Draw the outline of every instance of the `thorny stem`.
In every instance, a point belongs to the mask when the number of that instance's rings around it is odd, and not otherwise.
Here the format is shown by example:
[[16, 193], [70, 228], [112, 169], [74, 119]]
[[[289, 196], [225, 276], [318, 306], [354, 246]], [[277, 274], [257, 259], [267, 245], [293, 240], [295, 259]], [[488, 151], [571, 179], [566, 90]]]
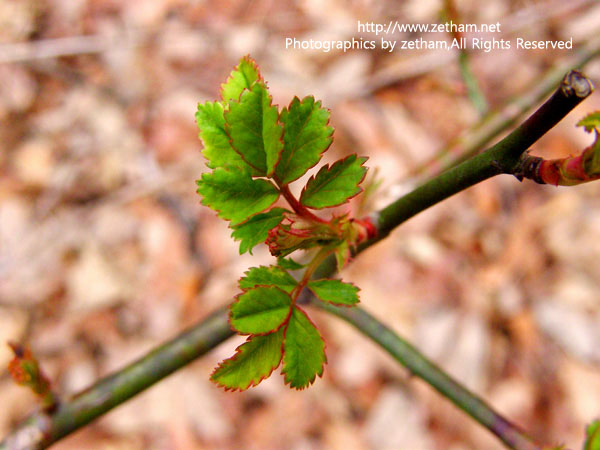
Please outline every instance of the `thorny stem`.
[[[221, 308], [195, 326], [116, 373], [99, 381], [88, 389], [69, 401], [65, 402], [52, 414], [36, 413], [31, 416], [0, 444], [0, 450], [29, 449], [42, 449], [83, 426], [210, 350], [234, 334], [227, 321], [227, 308]], [[366, 249], [388, 235], [396, 227], [412, 216], [464, 189], [499, 173], [512, 173], [521, 155], [529, 146], [550, 129], [591, 92], [591, 85], [586, 78], [574, 71], [567, 75], [554, 95], [524, 123], [503, 140], [485, 152], [436, 177], [393, 203], [376, 214], [372, 222], [378, 230], [378, 235], [360, 245], [356, 253]], [[536, 448], [525, 435], [507, 420], [501, 417], [474, 395], [456, 383], [449, 389], [443, 388], [439, 381], [448, 378], [440, 369], [425, 363], [426, 359], [414, 348], [401, 356], [399, 352], [396, 357], [401, 363], [412, 366], [412, 371], [433, 386], [499, 437], [511, 448], [527, 450]], [[390, 345], [389, 352], [401, 341], [390, 329], [360, 309], [353, 316], [358, 328], [381, 344]], [[316, 277], [327, 277], [335, 272], [335, 258], [328, 257], [315, 272]]]

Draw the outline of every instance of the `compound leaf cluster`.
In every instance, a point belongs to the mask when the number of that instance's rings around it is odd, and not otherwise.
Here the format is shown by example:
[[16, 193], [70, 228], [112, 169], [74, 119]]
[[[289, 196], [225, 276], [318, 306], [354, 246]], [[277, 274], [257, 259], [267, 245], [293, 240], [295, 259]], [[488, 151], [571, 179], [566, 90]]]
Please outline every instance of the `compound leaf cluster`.
[[[240, 242], [240, 254], [251, 252], [256, 245], [265, 242], [273, 255], [278, 257], [277, 265], [251, 268], [239, 281], [240, 293], [230, 307], [230, 326], [241, 335], [249, 335], [246, 342], [238, 347], [234, 356], [224, 361], [216, 368], [210, 379], [226, 389], [242, 390], [257, 384], [281, 364], [285, 382], [295, 389], [304, 389], [321, 375], [326, 361], [324, 341], [304, 310], [298, 306], [297, 299], [305, 287], [309, 288], [319, 300], [337, 305], [352, 306], [358, 303], [358, 287], [338, 280], [311, 280], [311, 275], [325, 256], [334, 255], [340, 268], [348, 261], [353, 246], [369, 237], [369, 223], [351, 219], [346, 215], [323, 219], [310, 211], [341, 205], [362, 191], [360, 185], [366, 174], [365, 159], [353, 154], [330, 165], [323, 166], [304, 186], [299, 199], [293, 196], [288, 186], [318, 164], [333, 141], [333, 129], [329, 124], [330, 112], [311, 96], [300, 99], [296, 97], [279, 112], [255, 63], [249, 56], [243, 58], [222, 86], [220, 100], [199, 104], [196, 118], [209, 170], [197, 182], [202, 204], [216, 211], [219, 217], [229, 222], [234, 239]], [[321, 248], [310, 263], [304, 264], [283, 257], [297, 249]], [[289, 207], [278, 206], [277, 201], [283, 196]], [[298, 280], [289, 271], [302, 271]]]
[[[203, 153], [212, 172], [203, 174], [198, 183], [198, 192], [203, 198], [202, 203], [219, 213], [219, 217], [230, 221], [234, 239], [240, 240], [240, 253], [251, 252], [253, 247], [267, 238], [268, 231], [279, 225], [286, 210], [278, 207], [265, 212], [277, 199], [281, 191], [317, 164], [332, 142], [333, 129], [329, 124], [330, 112], [310, 95], [301, 100], [295, 97], [290, 104], [280, 112], [272, 102], [272, 98], [255, 62], [249, 57], [244, 57], [222, 86], [220, 101], [199, 104], [196, 119], [204, 146]], [[366, 159], [352, 155], [330, 166], [324, 166], [315, 177], [311, 178], [302, 193], [300, 203], [308, 208], [317, 209], [343, 204], [361, 191], [359, 185], [368, 170], [363, 166]]]

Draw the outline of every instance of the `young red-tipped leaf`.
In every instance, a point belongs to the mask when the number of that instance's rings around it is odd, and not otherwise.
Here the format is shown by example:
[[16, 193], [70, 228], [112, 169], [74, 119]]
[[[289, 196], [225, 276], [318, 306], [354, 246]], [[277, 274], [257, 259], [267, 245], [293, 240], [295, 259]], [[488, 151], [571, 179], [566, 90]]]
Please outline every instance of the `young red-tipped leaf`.
[[255, 169], [262, 176], [272, 176], [276, 165], [278, 163], [283, 146], [282, 136], [283, 128], [279, 121], [279, 114], [276, 106], [272, 105], [272, 99], [264, 83], [258, 81], [250, 89], [243, 92], [239, 102], [230, 102], [229, 111], [225, 111], [225, 129], [230, 138], [231, 144], [235, 151], [239, 153], [245, 162]]
[[256, 63], [250, 56], [244, 56], [239, 63], [234, 69], [225, 83], [221, 87], [221, 98], [226, 103], [231, 100], [238, 101], [244, 89], [249, 89], [253, 86], [255, 82], [262, 79]]
[[203, 197], [202, 204], [218, 212], [219, 217], [231, 221], [231, 225], [238, 225], [254, 215], [263, 211], [271, 206], [279, 196], [279, 192], [273, 184], [266, 180], [260, 179], [252, 179], [248, 172], [235, 168], [224, 169], [219, 167], [211, 173], [204, 173], [198, 182], [198, 193]]
[[577, 126], [584, 127], [587, 132], [591, 132], [594, 130], [600, 131], [600, 111], [596, 111], [587, 115], [577, 123]]
[[362, 189], [358, 186], [364, 178], [367, 170], [363, 165], [367, 159], [363, 157], [359, 158], [354, 154], [336, 162], [332, 165], [322, 167], [316, 175], [310, 178], [302, 192], [300, 202], [304, 206], [316, 209], [341, 205], [351, 198], [360, 193]]
[[16, 383], [20, 385], [25, 386], [32, 390], [40, 400], [43, 408], [49, 410], [55, 407], [58, 399], [51, 388], [51, 384], [49, 379], [42, 370], [37, 360], [31, 351], [30, 348], [14, 342], [7, 342], [14, 354], [14, 358], [8, 363], [8, 372]]
[[229, 317], [230, 323], [235, 330], [242, 334], [262, 334], [269, 333], [279, 328], [284, 322], [289, 314], [291, 306], [291, 298], [287, 293], [275, 286], [265, 286], [254, 288], [246, 291], [238, 296], [236, 301], [231, 305]]
[[308, 288], [321, 300], [336, 305], [353, 306], [360, 302], [358, 295], [359, 288], [351, 283], [345, 283], [340, 280], [328, 279], [311, 281], [308, 284]]
[[277, 266], [262, 266], [250, 268], [246, 273], [244, 277], [240, 279], [239, 284], [240, 289], [247, 290], [260, 286], [275, 286], [288, 293], [291, 293], [298, 283], [287, 271]]
[[236, 240], [241, 241], [239, 252], [241, 255], [247, 251], [251, 254], [254, 247], [267, 239], [269, 230], [277, 226], [283, 219], [283, 214], [286, 210], [282, 208], [274, 208], [265, 213], [257, 214], [244, 223], [233, 227], [232, 237]]
[[234, 356], [221, 362], [211, 376], [211, 380], [227, 390], [244, 390], [251, 386], [256, 386], [264, 379], [269, 377], [273, 370], [279, 366], [282, 358], [282, 347], [284, 330], [282, 329], [266, 335], [258, 335], [250, 336], [247, 341], [238, 347]]
[[249, 168], [238, 153], [231, 147], [228, 136], [225, 131], [225, 123], [223, 105], [219, 102], [208, 102], [198, 105], [196, 116], [197, 124], [200, 132], [198, 136], [202, 139], [204, 146], [202, 152], [207, 160], [207, 164], [209, 168], [226, 167]]
[[309, 169], [317, 164], [321, 158], [322, 153], [328, 149], [332, 141], [333, 127], [328, 126], [330, 115], [329, 111], [321, 106], [320, 100], [316, 102], [313, 96], [307, 96], [301, 102], [296, 96], [287, 108], [282, 109], [280, 120], [284, 127], [284, 145], [280, 160], [277, 165], [275, 173], [281, 183], [285, 185], [299, 178], [306, 173]]
[[318, 331], [314, 325], [303, 310], [298, 307], [294, 307], [285, 332], [283, 351], [284, 351], [282, 372], [286, 383], [289, 383], [290, 387], [297, 389], [304, 389], [314, 382], [317, 375], [321, 376], [323, 372], [323, 367], [326, 361], [324, 342]]

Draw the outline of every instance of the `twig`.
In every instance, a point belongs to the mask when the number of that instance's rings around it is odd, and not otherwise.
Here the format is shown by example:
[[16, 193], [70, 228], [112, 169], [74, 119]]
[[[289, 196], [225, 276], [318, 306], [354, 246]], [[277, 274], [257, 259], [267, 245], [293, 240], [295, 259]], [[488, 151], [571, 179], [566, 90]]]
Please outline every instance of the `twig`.
[[464, 48], [459, 52], [458, 59], [459, 68], [467, 90], [467, 94], [471, 102], [482, 117], [489, 111], [489, 106], [487, 101], [471, 68], [469, 53]]
[[[157, 348], [144, 357], [116, 373], [100, 381], [68, 402], [61, 404], [53, 414], [35, 413], [0, 444], [0, 450], [43, 449], [86, 424], [202, 355], [233, 335], [227, 321], [226, 309], [222, 308], [181, 335]], [[357, 253], [379, 241], [404, 221], [440, 201], [468, 187], [494, 175], [513, 171], [521, 155], [529, 146], [550, 129], [580, 102], [591, 93], [591, 83], [578, 72], [570, 72], [550, 99], [523, 124], [495, 146], [428, 182], [380, 211], [373, 222], [379, 233], [377, 237], [366, 242], [359, 247]], [[510, 422], [495, 413], [479, 399], [463, 388], [457, 394], [443, 393], [514, 448], [521, 449], [531, 449], [524, 434], [512, 426]], [[439, 368], [432, 372], [430, 367], [423, 366], [421, 371], [423, 379], [439, 390], [459, 386], [449, 378], [441, 378]], [[365, 334], [370, 335], [374, 326], [381, 330], [390, 330], [362, 311], [349, 316]], [[335, 272], [335, 258], [328, 258], [319, 268], [314, 277], [329, 276]], [[377, 338], [386, 340], [386, 349], [391, 352], [402, 341], [386, 332]], [[419, 353], [413, 348], [413, 357]]]
[[430, 206], [486, 179], [501, 173], [513, 173], [521, 155], [536, 141], [553, 127], [586, 97], [590, 95], [593, 89], [591, 82], [578, 72], [572, 71], [567, 74], [554, 94], [540, 108], [515, 130], [496, 145], [441, 174], [391, 204], [376, 214], [373, 221], [379, 230], [379, 235], [373, 239], [378, 240], [383, 238], [397, 226]]
[[53, 414], [38, 412], [31, 416], [0, 444], [0, 450], [36, 450], [46, 448], [63, 437], [82, 427], [199, 357], [234, 335], [227, 322], [227, 310], [224, 306], [196, 325], [185, 331], [174, 339], [159, 346], [143, 357], [118, 372], [104, 378], [69, 401], [61, 404]]
[[412, 174], [419, 177], [436, 175], [471, 157], [502, 132], [516, 123], [520, 117], [552, 92], [568, 70], [572, 68], [580, 68], [594, 58], [600, 55], [600, 35], [577, 51], [574, 57], [552, 69], [540, 80], [536, 81], [534, 85], [528, 88], [523, 94], [508, 101], [499, 111], [490, 113], [472, 128], [450, 143], [433, 157], [412, 170]]
[[35, 41], [30, 42], [8, 43], [0, 45], [0, 63], [11, 63], [27, 61], [85, 54], [99, 53], [111, 50], [117, 48], [121, 48], [125, 45], [136, 46], [139, 42], [138, 36], [134, 33], [128, 33], [124, 35], [110, 36], [98, 34], [94, 35], [75, 36], [60, 38]]
[[[478, 112], [480, 116], [484, 116], [489, 111], [489, 106], [487, 101], [472, 70], [469, 51], [465, 48], [460, 47], [458, 57], [458, 63], [460, 72], [467, 90], [467, 94], [471, 102]], [[452, 22], [457, 23], [461, 22], [454, 0], [445, 0], [445, 13]], [[456, 28], [451, 29], [451, 35], [454, 40], [460, 41], [465, 35]]]
[[413, 346], [376, 318], [360, 307], [349, 308], [345, 307], [337, 307], [312, 298], [311, 304], [332, 314], [339, 317], [352, 325], [384, 349], [413, 374], [425, 381], [495, 435], [510, 448], [521, 450], [533, 450], [541, 448], [535, 441], [516, 426], [496, 412], [475, 394], [464, 387], [423, 355]]

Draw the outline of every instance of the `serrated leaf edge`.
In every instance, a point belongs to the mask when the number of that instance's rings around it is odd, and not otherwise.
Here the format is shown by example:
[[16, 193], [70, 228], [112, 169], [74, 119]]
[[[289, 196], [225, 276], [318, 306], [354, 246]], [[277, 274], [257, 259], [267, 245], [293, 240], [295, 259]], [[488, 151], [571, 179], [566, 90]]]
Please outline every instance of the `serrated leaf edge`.
[[[237, 65], [236, 65], [227, 78], [225, 82], [221, 83], [220, 87], [219, 92], [220, 101], [226, 105], [229, 103], [224, 100], [223, 94], [224, 86], [229, 83], [229, 82], [233, 77], [233, 72], [238, 71], [242, 61], [246, 61], [253, 66], [257, 73], [258, 77], [255, 83], [260, 81], [265, 82], [263, 78], [258, 65], [256, 61], [248, 54], [243, 57]], [[244, 90], [248, 90], [245, 87], [240, 95], [240, 99]], [[240, 101], [239, 97], [236, 101]], [[245, 82], [248, 82], [247, 78]]]
[[[245, 294], [251, 290], [263, 287], [273, 287], [283, 292], [287, 296], [291, 298], [289, 294], [277, 286], [273, 285], [256, 285], [251, 288], [244, 290], [240, 293], [235, 296], [235, 300], [231, 303], [228, 309], [228, 317], [227, 321], [231, 330], [240, 335], [244, 336], [248, 335], [251, 336], [264, 336], [279, 331], [282, 327], [286, 326], [290, 319], [294, 305], [292, 301], [290, 301], [290, 307], [288, 313], [286, 317], [279, 326], [274, 329], [267, 332], [259, 333], [245, 333], [240, 331], [235, 327], [231, 321], [232, 308], [234, 304], [239, 303], [240, 299], [239, 298], [240, 296]], [[284, 343], [285, 341], [285, 333], [284, 335]]]
[[[280, 358], [278, 364], [275, 366], [273, 366], [269, 373], [263, 376], [255, 382], [253, 381], [245, 388], [227, 386], [219, 382], [213, 378], [214, 374], [222, 367], [225, 362], [229, 361], [233, 361], [238, 358], [241, 354], [240, 348], [251, 340], [254, 335], [249, 335], [245, 341], [237, 347], [236, 347], [234, 355], [220, 362], [210, 375], [209, 379], [219, 387], [224, 389], [225, 391], [229, 391], [233, 392], [237, 391], [242, 392], [247, 390], [252, 387], [255, 387], [259, 384], [264, 380], [270, 377], [277, 368], [281, 366], [283, 358], [283, 347], [285, 340], [285, 332], [284, 337], [282, 341], [280, 353]], [[274, 332], [278, 332], [278, 330]]]
[[327, 164], [322, 167], [317, 173], [310, 177], [305, 186], [302, 190], [299, 200], [300, 204], [307, 208], [312, 209], [321, 210], [327, 208], [337, 207], [346, 203], [353, 198], [357, 196], [363, 192], [363, 189], [360, 185], [364, 180], [368, 171], [365, 171], [362, 178], [356, 183], [359, 190], [354, 194], [347, 198], [343, 201], [339, 203], [322, 207], [317, 207], [305, 205], [302, 201], [302, 197], [309, 183], [312, 180], [317, 177], [322, 170], [327, 171], [337, 163], [341, 163], [351, 157], [355, 155], [357, 159], [364, 159], [360, 165], [362, 168], [366, 162], [370, 158], [366, 157], [359, 157], [357, 153], [353, 153], [331, 164]]
[[[198, 123], [200, 114], [200, 107], [206, 107], [207, 104], [211, 104], [216, 102], [206, 100], [208, 101], [202, 102], [198, 102], [196, 111], [194, 116], [198, 132], [197, 136], [203, 146], [201, 150], [201, 154], [203, 155], [205, 162], [206, 167], [214, 171], [214, 167], [211, 167], [210, 163], [210, 159], [206, 156], [205, 152], [207, 149], [206, 143], [202, 137], [203, 130]], [[215, 101], [218, 103], [222, 103], [223, 102]], [[227, 139], [230, 138], [226, 134]]]
[[[324, 153], [330, 148], [333, 143], [333, 135], [335, 131], [335, 127], [331, 127], [331, 132], [329, 136], [330, 140], [329, 144], [319, 153], [320, 157], [314, 164], [307, 168], [305, 172], [297, 177], [283, 184], [285, 186], [297, 180], [303, 176], [311, 169], [318, 165]], [[316, 100], [313, 95], [309, 95], [300, 100], [298, 96], [294, 96], [294, 97], [287, 107], [285, 107], [288, 113], [293, 103], [296, 99], [300, 104], [307, 98], [312, 98], [315, 104], [320, 103], [319, 107], [325, 109], [328, 113], [328, 119], [325, 125], [326, 128], [329, 127], [331, 119], [331, 109], [322, 106], [322, 100]], [[285, 134], [285, 125], [280, 120], [280, 122], [284, 128], [284, 132], [282, 136], [284, 146], [285, 146], [285, 142], [284, 138]], [[307, 123], [314, 111], [314, 109], [306, 120]], [[280, 118], [283, 111], [283, 109], [280, 114]], [[304, 123], [303, 127], [306, 125]]]
[[[206, 203], [205, 202], [205, 197], [200, 191], [200, 187], [195, 192], [201, 196], [200, 203], [213, 211], [217, 213], [217, 217], [230, 223], [228, 226], [230, 229], [232, 224], [232, 219], [226, 219], [220, 216], [222, 210], [214, 208], [214, 207]], [[235, 224], [234, 226], [241, 225], [245, 223], [251, 218], [270, 209], [277, 201], [281, 195], [280, 191], [273, 183], [268, 180], [264, 180], [269, 182], [276, 190], [278, 195], [270, 205], [263, 210], [257, 212], [249, 216], [245, 220]], [[214, 169], [210, 172], [203, 173], [200, 179], [196, 180], [197, 185], [199, 186], [199, 182], [202, 181], [202, 176], [212, 174], [218, 169], [222, 169], [223, 170], [230, 171], [231, 168], [219, 167]], [[241, 171], [243, 169], [236, 169]], [[253, 181], [255, 179], [251, 177]]]
[[[292, 213], [288, 209], [275, 206], [271, 205], [269, 208], [254, 215], [244, 221], [244, 222], [234, 225], [228, 224], [228, 228], [232, 230], [230, 237], [236, 242], [240, 242], [240, 255], [246, 252], [241, 253], [241, 243], [244, 240], [233, 236], [236, 230], [236, 228], [248, 222], [251, 218], [256, 216], [260, 214], [264, 214], [268, 213], [274, 209], [279, 208], [285, 212]], [[261, 243], [260, 241], [259, 243], [246, 250], [249, 254], [253, 256], [252, 250]], [[283, 222], [283, 212], [282, 214], [282, 220]], [[280, 222], [275, 226], [278, 226], [281, 222]]]
[[[299, 309], [300, 313], [304, 314], [308, 321], [312, 324], [320, 338], [323, 343], [323, 350], [324, 360], [323, 360], [320, 373], [316, 373], [308, 382], [305, 386], [301, 387], [292, 387], [291, 384], [291, 380], [288, 381], [285, 376], [286, 374], [282, 365], [281, 373], [284, 379], [284, 384], [290, 386], [290, 387], [299, 391], [306, 389], [312, 385], [316, 379], [316, 377], [322, 378], [324, 372], [325, 366], [328, 362], [326, 348], [327, 350], [327, 345], [316, 324], [312, 321], [310, 317], [302, 308], [297, 305], [293, 305], [293, 308]], [[282, 356], [280, 362], [281, 366], [285, 355], [285, 343], [287, 331], [287, 327], [289, 323], [290, 318], [288, 318], [282, 344]]]
[[[293, 279], [294, 278], [289, 274], [288, 270], [281, 267], [277, 265], [273, 266], [269, 266], [259, 265], [261, 266], [257, 266], [249, 268], [248, 270], [244, 272], [244, 276], [240, 277], [238, 281], [238, 287], [243, 291], [242, 293], [246, 292], [251, 289], [253, 289], [257, 287], [273, 286], [277, 287], [279, 286], [271, 285], [254, 285], [253, 287], [247, 288], [242, 288], [239, 284], [242, 279], [248, 277], [249, 272], [253, 269], [275, 267], [285, 272]], [[296, 287], [298, 284], [297, 280], [294, 279], [296, 282]]]
[[[352, 308], [357, 306], [360, 302], [360, 297], [358, 302], [351, 305], [342, 303], [338, 303], [322, 299], [317, 294], [310, 286], [310, 282], [317, 281], [323, 281], [330, 280], [326, 278], [324, 279], [312, 280], [308, 283], [306, 287], [313, 293], [313, 295], [321, 301], [338, 307]], [[341, 280], [337, 280], [343, 283], [351, 285], [357, 289], [356, 293], [359, 298], [358, 293], [362, 290], [357, 286], [351, 282], [346, 282]]]
[[[262, 177], [273, 178], [274, 173], [280, 160], [284, 145], [283, 137], [284, 133], [284, 127], [280, 120], [280, 116], [279, 105], [273, 103], [273, 97], [268, 91], [268, 84], [260, 77], [254, 84], [262, 84], [267, 92], [267, 95], [269, 99], [269, 107], [275, 107], [277, 114], [277, 120], [276, 125], [280, 124], [282, 132], [278, 139], [282, 146], [272, 170], [270, 173], [265, 171], [265, 174], [259, 176]], [[228, 109], [224, 111], [225, 125], [224, 130], [228, 137], [230, 146], [241, 158], [248, 166], [258, 172], [263, 172], [258, 168], [248, 162], [242, 153], [235, 148], [237, 147], [233, 145], [233, 141], [229, 130], [231, 127], [227, 122], [227, 114], [231, 111]], [[237, 102], [238, 104], [245, 92], [249, 92], [249, 90], [245, 88], [242, 92]], [[234, 102], [232, 100], [228, 103]], [[266, 158], [265, 163], [266, 165]]]

